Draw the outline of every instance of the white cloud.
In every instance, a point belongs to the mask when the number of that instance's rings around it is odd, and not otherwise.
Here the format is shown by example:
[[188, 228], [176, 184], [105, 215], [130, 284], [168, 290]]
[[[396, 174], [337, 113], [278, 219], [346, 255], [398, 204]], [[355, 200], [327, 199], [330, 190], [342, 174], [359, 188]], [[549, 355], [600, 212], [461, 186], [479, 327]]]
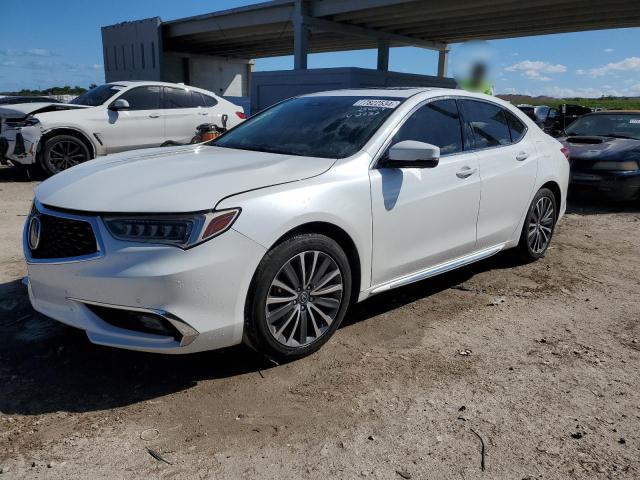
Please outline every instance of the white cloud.
[[580, 69], [575, 72], [581, 75], [588, 75], [594, 77], [598, 77], [618, 72], [636, 71], [640, 72], [640, 57], [628, 57], [619, 62], [612, 62], [600, 67], [588, 69]]
[[[530, 90], [528, 89], [523, 92], [525, 95], [534, 96], [546, 96], [560, 98], [572, 98], [576, 97], [585, 98], [599, 98], [603, 96], [635, 96], [640, 94], [640, 82], [628, 87], [621, 88], [607, 85], [596, 87], [574, 87], [547, 86]], [[509, 88], [501, 89], [500, 93], [515, 94], [517, 90]]]
[[539, 61], [525, 60], [505, 68], [504, 70], [510, 72], [520, 72], [522, 76], [530, 80], [543, 81], [549, 81], [552, 79], [547, 74], [562, 73], [567, 72], [567, 66], [560, 64], [551, 64], [547, 62]]
[[34, 57], [52, 57], [59, 56], [58, 54], [47, 49], [39, 48], [32, 48], [34, 49], [22, 50], [4, 49], [0, 49], [0, 55], [6, 56], [19, 57], [27, 56]]
[[615, 50], [611, 48], [607, 48], [603, 50], [605, 51], [603, 52], [610, 53], [614, 51]]
[[30, 49], [25, 51], [26, 54], [34, 56], [43, 57], [48, 57], [55, 56], [55, 54], [49, 50], [40, 48], [33, 48], [35, 49]]

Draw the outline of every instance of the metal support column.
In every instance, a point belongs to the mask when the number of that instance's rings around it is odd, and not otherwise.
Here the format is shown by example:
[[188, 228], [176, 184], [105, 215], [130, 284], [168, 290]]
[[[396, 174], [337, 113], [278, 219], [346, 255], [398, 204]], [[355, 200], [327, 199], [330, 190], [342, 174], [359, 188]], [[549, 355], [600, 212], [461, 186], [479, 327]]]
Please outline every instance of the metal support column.
[[384, 40], [378, 40], [377, 63], [377, 70], [382, 71], [388, 71], [389, 65], [389, 42]]
[[448, 63], [449, 49], [447, 48], [439, 51], [438, 64], [438, 77], [446, 77], [447, 75]]
[[304, 21], [308, 9], [305, 0], [296, 0], [293, 22], [294, 30], [294, 70], [307, 69], [307, 59], [309, 47], [309, 38], [310, 32], [308, 26]]

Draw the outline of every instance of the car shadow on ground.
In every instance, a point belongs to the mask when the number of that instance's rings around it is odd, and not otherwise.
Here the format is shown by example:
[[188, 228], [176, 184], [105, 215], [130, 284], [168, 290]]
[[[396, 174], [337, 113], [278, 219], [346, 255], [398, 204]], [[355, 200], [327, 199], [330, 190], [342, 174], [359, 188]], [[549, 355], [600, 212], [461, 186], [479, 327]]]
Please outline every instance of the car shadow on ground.
[[568, 199], [567, 213], [581, 215], [594, 215], [610, 213], [640, 213], [640, 199], [625, 201], [616, 201], [610, 200], [607, 196], [596, 192], [590, 193], [583, 192], [575, 193], [570, 191]]
[[25, 183], [39, 181], [46, 179], [39, 169], [33, 167], [29, 168], [18, 167], [11, 165], [0, 165], [0, 183]]
[[[275, 364], [244, 346], [188, 355], [166, 355], [142, 353], [92, 345], [83, 331], [62, 325], [35, 312], [29, 304], [26, 288], [19, 280], [0, 285], [0, 413], [31, 415], [60, 411], [73, 412], [86, 412], [125, 406], [191, 388], [200, 381], [219, 379], [272, 368]], [[342, 326], [349, 326], [458, 285], [472, 277], [477, 272], [511, 267], [518, 264], [512, 254], [500, 254], [489, 260], [376, 296], [351, 308]]]

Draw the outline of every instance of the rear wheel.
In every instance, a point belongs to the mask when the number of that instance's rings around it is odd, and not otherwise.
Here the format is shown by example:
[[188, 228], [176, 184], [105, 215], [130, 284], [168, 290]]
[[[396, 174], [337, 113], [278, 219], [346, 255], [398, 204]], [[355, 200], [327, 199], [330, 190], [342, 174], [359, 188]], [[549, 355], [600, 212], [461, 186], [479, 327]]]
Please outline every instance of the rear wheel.
[[555, 196], [548, 188], [541, 188], [534, 197], [527, 213], [520, 239], [518, 247], [522, 256], [526, 260], [532, 261], [543, 257], [550, 244], [554, 230], [557, 217], [557, 208]]
[[320, 234], [300, 234], [282, 242], [265, 255], [254, 276], [245, 311], [245, 341], [253, 348], [271, 358], [278, 360], [291, 360], [308, 355], [319, 349], [339, 327], [347, 309], [351, 293], [351, 273], [348, 260], [344, 252], [334, 240]]
[[91, 157], [89, 149], [81, 139], [71, 135], [58, 135], [48, 139], [45, 143], [40, 160], [40, 166], [44, 173], [48, 176], [54, 175], [71, 167], [89, 160]]

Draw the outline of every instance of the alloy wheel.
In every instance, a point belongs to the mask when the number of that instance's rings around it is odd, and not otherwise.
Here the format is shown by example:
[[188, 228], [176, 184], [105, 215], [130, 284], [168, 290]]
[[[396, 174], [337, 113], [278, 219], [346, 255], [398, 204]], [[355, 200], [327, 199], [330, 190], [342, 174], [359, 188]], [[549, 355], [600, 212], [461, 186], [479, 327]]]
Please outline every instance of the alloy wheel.
[[553, 202], [549, 197], [544, 196], [539, 198], [532, 210], [530, 217], [528, 226], [527, 239], [528, 244], [532, 252], [539, 254], [545, 251], [548, 246], [551, 239], [555, 218], [555, 214]]
[[309, 250], [298, 254], [288, 260], [277, 273], [269, 288], [266, 300], [266, 322], [272, 336], [280, 343], [288, 347], [299, 347], [310, 344], [320, 338], [335, 320], [343, 300], [343, 276], [335, 260], [327, 253], [315, 250]]
[[48, 159], [51, 166], [58, 172], [69, 168], [87, 160], [88, 158], [85, 148], [78, 141], [65, 139], [57, 142], [51, 147], [48, 153]]

